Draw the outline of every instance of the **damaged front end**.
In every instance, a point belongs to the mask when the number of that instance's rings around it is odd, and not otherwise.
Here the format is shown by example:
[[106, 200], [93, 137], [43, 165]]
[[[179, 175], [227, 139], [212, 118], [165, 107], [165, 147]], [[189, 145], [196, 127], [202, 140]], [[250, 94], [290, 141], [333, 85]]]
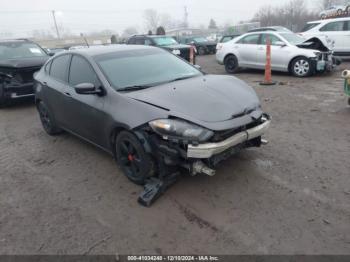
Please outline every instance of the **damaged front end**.
[[[151, 177], [146, 184], [144, 189], [139, 198], [139, 203], [145, 206], [149, 206], [171, 185], [176, 181], [180, 173], [179, 168], [186, 170], [189, 174], [193, 176], [201, 174], [209, 176], [214, 176], [216, 172], [215, 169], [219, 163], [227, 159], [241, 150], [245, 148], [254, 147], [259, 147], [268, 142], [261, 137], [269, 127], [271, 120], [269, 115], [262, 113], [260, 117], [247, 125], [242, 126], [228, 130], [218, 131], [212, 131], [199, 127], [199, 129], [190, 131], [198, 138], [192, 140], [188, 137], [179, 137], [176, 133], [181, 130], [173, 130], [176, 135], [169, 135], [171, 127], [167, 125], [166, 119], [157, 122], [157, 126], [166, 130], [166, 132], [157, 130], [152, 123], [143, 127], [136, 131], [136, 134], [144, 146], [145, 150], [156, 160], [158, 177]], [[186, 125], [188, 123], [178, 119], [173, 120], [169, 120], [182, 122]]]
[[1, 77], [1, 81], [3, 85], [4, 98], [9, 99], [13, 99], [31, 96], [34, 96], [34, 89], [33, 87], [34, 83], [33, 79], [33, 75], [36, 71], [40, 70], [40, 67], [20, 68], [10, 68], [0, 67]]
[[299, 48], [315, 50], [315, 57], [311, 59], [312, 65], [315, 71], [318, 72], [329, 72], [334, 70], [336, 66], [341, 64], [341, 59], [333, 55], [333, 51], [332, 51], [334, 44], [332, 40], [327, 37], [323, 39], [317, 37], [313, 37], [296, 46], [300, 47]]
[[[219, 163], [245, 148], [252, 147], [259, 147], [267, 142], [261, 138], [269, 127], [271, 120], [267, 114], [262, 114], [260, 117], [249, 124], [228, 130], [219, 131], [201, 130], [191, 130], [198, 138], [182, 137], [175, 135], [172, 136], [165, 132], [160, 131], [151, 126], [145, 126], [136, 132], [140, 140], [145, 142], [145, 149], [154, 156], [158, 161], [160, 169], [158, 170], [160, 175], [166, 175], [167, 172], [173, 172], [180, 167], [184, 168], [192, 175], [203, 174], [211, 176], [215, 175], [214, 169]], [[157, 123], [160, 125], [165, 125], [165, 123]], [[171, 127], [163, 126], [169, 130]]]

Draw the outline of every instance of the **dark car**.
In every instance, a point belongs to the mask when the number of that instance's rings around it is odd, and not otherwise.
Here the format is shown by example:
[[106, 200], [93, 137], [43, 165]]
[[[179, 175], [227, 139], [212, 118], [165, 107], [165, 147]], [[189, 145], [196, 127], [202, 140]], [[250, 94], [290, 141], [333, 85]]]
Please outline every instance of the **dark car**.
[[216, 42], [207, 40], [205, 37], [199, 36], [184, 36], [179, 38], [179, 42], [185, 44], [190, 44], [195, 46], [199, 55], [212, 54], [214, 54], [216, 51]]
[[33, 74], [40, 69], [42, 65], [46, 62], [49, 57], [47, 53], [37, 44], [27, 40], [1, 40], [0, 43], [0, 107], [5, 105], [12, 99], [22, 98], [23, 97], [34, 96], [33, 83]]
[[114, 156], [125, 175], [132, 181], [138, 184], [145, 184], [150, 179], [157, 177], [163, 179], [176, 171], [180, 167], [186, 169], [193, 175], [200, 174], [215, 175], [214, 167], [220, 162], [239, 150], [248, 147], [258, 147], [264, 142], [261, 137], [270, 124], [269, 117], [263, 113], [257, 96], [253, 89], [242, 81], [232, 76], [206, 75], [193, 66], [167, 51], [155, 47], [119, 45], [120, 46], [99, 47], [69, 51], [58, 54], [49, 60], [35, 77], [36, 83], [36, 104], [43, 127], [49, 135], [56, 135], [65, 130], [105, 150]]
[[[190, 63], [190, 50], [191, 46], [187, 45], [179, 44], [174, 38], [170, 36], [160, 35], [137, 35], [130, 37], [127, 42], [127, 44], [132, 45], [143, 45], [154, 46], [162, 48], [171, 52], [176, 55], [177, 55], [186, 60]], [[194, 51], [193, 56], [195, 56], [195, 52]], [[194, 59], [193, 63], [195, 61], [195, 57]]]
[[232, 34], [230, 35], [226, 35], [222, 36], [220, 40], [219, 39], [219, 43], [225, 43], [232, 40], [233, 39], [234, 39], [239, 36], [241, 35], [239, 34]]

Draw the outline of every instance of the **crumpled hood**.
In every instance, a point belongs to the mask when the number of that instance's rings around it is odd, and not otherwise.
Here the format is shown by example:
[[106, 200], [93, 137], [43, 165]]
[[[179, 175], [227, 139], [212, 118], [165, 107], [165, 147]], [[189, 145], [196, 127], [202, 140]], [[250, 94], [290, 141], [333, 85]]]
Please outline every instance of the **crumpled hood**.
[[49, 56], [47, 56], [42, 57], [24, 58], [14, 59], [4, 60], [0, 60], [0, 67], [14, 68], [18, 68], [37, 67], [42, 66], [49, 58]]
[[328, 39], [330, 38], [325, 38], [313, 37], [308, 39], [302, 43], [297, 45], [298, 47], [306, 49], [319, 50], [317, 51], [326, 52], [330, 51], [333, 49], [332, 44], [332, 40]]
[[187, 117], [205, 122], [218, 122], [233, 119], [249, 113], [260, 106], [259, 100], [254, 90], [242, 81], [232, 76], [210, 75], [205, 75], [158, 86], [143, 90], [125, 93], [125, 95], [131, 98], [156, 106], [169, 110], [169, 115]]

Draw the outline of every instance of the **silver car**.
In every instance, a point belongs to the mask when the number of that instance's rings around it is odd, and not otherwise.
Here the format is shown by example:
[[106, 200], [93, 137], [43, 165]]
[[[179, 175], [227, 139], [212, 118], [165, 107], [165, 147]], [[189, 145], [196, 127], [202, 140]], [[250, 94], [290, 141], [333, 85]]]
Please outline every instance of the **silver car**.
[[233, 40], [218, 46], [216, 57], [219, 64], [223, 64], [228, 73], [236, 73], [240, 67], [247, 68], [264, 69], [266, 62], [266, 42], [269, 37], [271, 44], [271, 62], [272, 70], [278, 71], [289, 72], [295, 76], [300, 77], [304, 77], [309, 76], [317, 72], [331, 71], [336, 66], [333, 57], [332, 52], [325, 41], [315, 37], [307, 40], [294, 33], [270, 31], [265, 32], [257, 32], [245, 34]]

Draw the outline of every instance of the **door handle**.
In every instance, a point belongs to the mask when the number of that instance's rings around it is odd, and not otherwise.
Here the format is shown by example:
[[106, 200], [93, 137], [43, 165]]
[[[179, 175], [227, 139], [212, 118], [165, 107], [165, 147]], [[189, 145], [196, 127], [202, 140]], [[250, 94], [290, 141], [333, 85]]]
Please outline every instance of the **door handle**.
[[73, 97], [72, 96], [69, 92], [64, 92], [65, 95], [69, 97]]
[[259, 48], [257, 49], [259, 50], [266, 50], [262, 47], [261, 47]]
[[41, 85], [47, 85], [47, 82], [45, 81], [41, 83], [43, 84]]

